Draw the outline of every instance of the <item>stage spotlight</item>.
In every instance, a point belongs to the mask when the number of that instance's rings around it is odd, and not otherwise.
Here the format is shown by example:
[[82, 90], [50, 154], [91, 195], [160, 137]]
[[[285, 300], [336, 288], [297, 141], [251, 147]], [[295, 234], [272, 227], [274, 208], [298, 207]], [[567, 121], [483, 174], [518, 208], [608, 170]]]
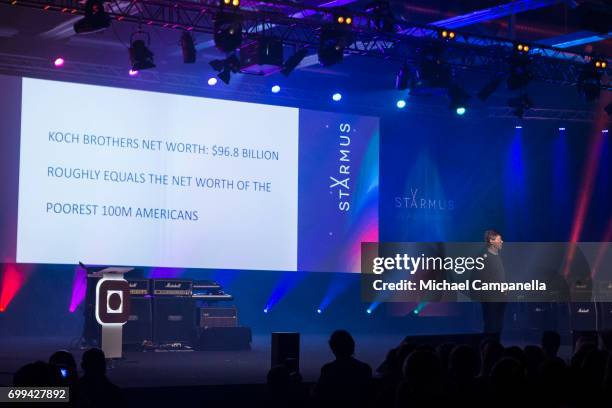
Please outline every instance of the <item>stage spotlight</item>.
[[225, 59], [221, 60], [222, 59], [218, 60], [214, 60], [209, 63], [212, 68], [216, 71], [221, 71], [224, 69], [226, 62], [226, 60]]
[[404, 100], [398, 100], [396, 104], [397, 108], [402, 109], [404, 109], [406, 106], [406, 101]]
[[[155, 68], [154, 59], [153, 60], [154, 55], [147, 46], [150, 42], [150, 37], [148, 33], [140, 31], [132, 34], [131, 45], [129, 49], [129, 55], [132, 66], [132, 70], [140, 71], [146, 69]], [[146, 35], [147, 39], [146, 45], [144, 39], [134, 39], [134, 37], [139, 35]]]
[[74, 30], [77, 34], [90, 33], [102, 30], [110, 26], [111, 22], [109, 15], [104, 10], [104, 0], [88, 0], [85, 5], [85, 17], [78, 21], [73, 26]]
[[453, 84], [448, 89], [448, 96], [450, 101], [449, 108], [454, 111], [459, 115], [462, 115], [466, 113], [467, 102], [469, 98], [469, 94], [459, 85]]
[[531, 73], [529, 68], [531, 61], [527, 55], [521, 54], [516, 54], [511, 58], [510, 65], [510, 75], [507, 80], [508, 89], [513, 90], [526, 87], [533, 77]]
[[238, 58], [234, 53], [227, 58], [223, 60], [214, 60], [210, 62], [211, 67], [215, 70], [219, 72], [218, 77], [220, 79], [226, 84], [229, 84], [231, 77], [231, 73], [237, 73], [240, 68], [240, 62]]
[[517, 52], [521, 54], [526, 54], [529, 52], [530, 48], [528, 45], [520, 43], [517, 43], [515, 46], [516, 53]]
[[444, 29], [439, 32], [439, 36], [443, 39], [448, 41], [449, 40], [454, 40], [456, 37], [456, 33], [453, 31], [445, 29]]
[[604, 71], [607, 67], [607, 62], [604, 60], [595, 60], [593, 63], [596, 69]]
[[234, 51], [242, 45], [242, 20], [240, 16], [236, 14], [225, 12], [220, 12], [215, 15], [214, 22], [214, 41], [216, 48], [223, 52], [229, 53]]
[[414, 309], [412, 313], [415, 315], [418, 315], [420, 311], [419, 310], [417, 307], [416, 309]]
[[601, 78], [605, 71], [605, 61], [597, 60], [585, 65], [580, 72], [578, 79], [578, 90], [585, 98], [588, 103], [596, 100], [599, 98], [601, 90]]
[[336, 28], [324, 27], [321, 32], [318, 53], [319, 61], [321, 65], [326, 67], [334, 65], [342, 61], [343, 59], [345, 46], [350, 44], [350, 33]]
[[341, 25], [345, 25], [347, 26], [352, 24], [354, 20], [354, 18], [349, 14], [345, 12], [339, 12], [334, 15], [334, 20], [337, 24]]
[[266, 307], [263, 311], [263, 313], [267, 314], [269, 311], [268, 307], [267, 309]]
[[520, 96], [513, 98], [508, 99], [508, 103], [507, 103], [509, 107], [514, 108], [513, 113], [517, 118], [523, 118], [525, 112], [532, 107], [532, 102], [527, 94], [521, 94]]
[[612, 102], [610, 102], [604, 109], [607, 114], [612, 117]]
[[322, 310], [319, 308], [318, 307], [317, 312], [318, 314], [322, 314]]
[[286, 60], [281, 71], [282, 74], [286, 76], [290, 75], [293, 71], [302, 61], [306, 56], [308, 52], [308, 48], [302, 48], [297, 50], [293, 55]]
[[209, 78], [207, 82], [209, 86], [214, 86], [216, 85], [218, 81], [217, 82], [217, 78], [213, 77]]
[[409, 88], [410, 84], [411, 77], [410, 72], [410, 68], [407, 64], [403, 64], [398, 72], [396, 76], [396, 89], [401, 90], [405, 90]]
[[367, 314], [372, 314], [372, 310], [368, 308], [366, 311]]
[[65, 61], [62, 57], [57, 57], [54, 61], [54, 66], [60, 68], [58, 67], [62, 67], [64, 65]]
[[134, 77], [134, 76], [138, 75], [139, 71], [137, 70], [130, 69], [128, 72], [128, 73], [130, 77]]
[[184, 31], [181, 35], [180, 43], [181, 45], [183, 60], [184, 63], [195, 63], [196, 59], [196, 52], [194, 42], [192, 35], [188, 31]]
[[411, 93], [429, 95], [435, 90], [448, 87], [452, 78], [452, 72], [449, 66], [443, 60], [441, 55], [443, 51], [439, 48], [433, 48], [422, 52], [419, 56], [418, 64], [411, 86]]
[[389, 33], [395, 32], [394, 18], [392, 10], [389, 1], [380, 0], [376, 0], [366, 5], [365, 10], [368, 15], [372, 16], [372, 22], [375, 28], [382, 32]]
[[238, 7], [240, 6], [240, 0], [223, 0], [223, 4], [227, 6]]
[[485, 101], [495, 92], [503, 80], [503, 78], [501, 77], [495, 77], [481, 88], [477, 95], [480, 100], [484, 102]]
[[218, 74], [218, 78], [222, 80], [226, 85], [228, 85], [231, 79], [231, 71], [227, 69], [225, 69]]
[[274, 93], [275, 93], [275, 94], [280, 92], [281, 88], [279, 85], [274, 85], [273, 87], [272, 85], [271, 92]]
[[332, 96], [333, 101], [338, 102], [342, 99], [342, 94], [338, 93], [334, 93]]

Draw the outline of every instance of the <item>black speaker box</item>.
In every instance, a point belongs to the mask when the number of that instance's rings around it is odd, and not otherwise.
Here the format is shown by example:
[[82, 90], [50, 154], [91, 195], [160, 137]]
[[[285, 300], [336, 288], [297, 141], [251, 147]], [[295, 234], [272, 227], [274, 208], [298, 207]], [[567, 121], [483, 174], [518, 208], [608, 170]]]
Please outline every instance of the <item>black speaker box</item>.
[[596, 304], [592, 302], [570, 302], [570, 312], [571, 330], [583, 332], [586, 331], [594, 331], [597, 327], [597, 317]]
[[142, 345], [144, 341], [152, 341], [152, 311], [151, 298], [147, 297], [131, 297], [130, 302], [130, 314], [127, 322], [123, 327], [123, 345]]
[[300, 334], [297, 332], [272, 332], [271, 364], [271, 368], [280, 365], [287, 365], [289, 364], [292, 371], [299, 371], [300, 338]]
[[195, 309], [193, 304], [193, 300], [189, 297], [155, 297], [153, 300], [153, 341], [159, 344], [179, 342], [182, 343], [190, 343], [194, 336], [195, 332]]
[[251, 329], [247, 327], [211, 327], [206, 329], [199, 329], [198, 338], [195, 347], [199, 350], [250, 350], [252, 337]]
[[599, 309], [600, 319], [600, 330], [612, 330], [612, 302], [599, 302], [600, 311]]

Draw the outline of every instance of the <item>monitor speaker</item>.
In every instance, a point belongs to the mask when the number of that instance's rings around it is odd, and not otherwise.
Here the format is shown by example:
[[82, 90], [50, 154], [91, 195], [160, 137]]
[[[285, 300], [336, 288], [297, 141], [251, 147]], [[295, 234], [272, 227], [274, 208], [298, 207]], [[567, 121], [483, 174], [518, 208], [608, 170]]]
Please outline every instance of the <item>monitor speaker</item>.
[[292, 371], [299, 372], [300, 337], [300, 334], [296, 332], [273, 332], [272, 335], [271, 362], [271, 368], [280, 365], [285, 365]]

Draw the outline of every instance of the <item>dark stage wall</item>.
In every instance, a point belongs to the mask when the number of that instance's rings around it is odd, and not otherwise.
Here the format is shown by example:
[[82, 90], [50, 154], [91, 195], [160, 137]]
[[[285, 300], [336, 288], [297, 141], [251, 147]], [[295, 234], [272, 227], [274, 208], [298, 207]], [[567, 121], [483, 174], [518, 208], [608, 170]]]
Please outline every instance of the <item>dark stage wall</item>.
[[[461, 118], [454, 115], [427, 116], [393, 112], [381, 118], [380, 179], [380, 240], [385, 241], [480, 241], [484, 229], [495, 228], [502, 232], [506, 241], [569, 241], [576, 222], [582, 222], [578, 241], [599, 241], [603, 239], [611, 217], [610, 148], [609, 136], [592, 124], [569, 124], [550, 121], [527, 121], [517, 130], [514, 120]], [[480, 326], [477, 307], [467, 304], [425, 309], [422, 317], [395, 318], [398, 308], [381, 306], [370, 315], [364, 313], [367, 306], [359, 300], [358, 276], [334, 273], [285, 273], [256, 271], [146, 270], [148, 275], [160, 276], [210, 278], [219, 280], [236, 299], [241, 324], [253, 327], [255, 331], [296, 330], [307, 332], [327, 332], [338, 327], [346, 327], [356, 331], [384, 331], [406, 333], [428, 333], [478, 330]], [[76, 268], [72, 266], [4, 265], [1, 280], [6, 310], [0, 313], [0, 333], [20, 335], [80, 335], [81, 309], [70, 312]], [[575, 219], [577, 204], [582, 198], [586, 206], [585, 219]], [[588, 165], [594, 166], [591, 192], [588, 188]], [[268, 314], [262, 313], [267, 304], [271, 306]], [[323, 308], [323, 314], [316, 314], [317, 308]]]

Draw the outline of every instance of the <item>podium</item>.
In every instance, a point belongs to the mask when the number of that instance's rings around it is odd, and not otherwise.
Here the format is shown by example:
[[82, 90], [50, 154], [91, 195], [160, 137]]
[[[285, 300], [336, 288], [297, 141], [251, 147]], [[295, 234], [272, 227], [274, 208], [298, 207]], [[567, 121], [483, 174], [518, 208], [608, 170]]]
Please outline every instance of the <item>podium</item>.
[[[104, 351], [106, 358], [122, 358], [122, 345], [123, 325], [128, 321], [130, 309], [129, 283], [124, 279], [124, 274], [130, 272], [134, 268], [124, 267], [106, 267], [94, 271], [86, 267], [88, 282], [88, 296], [92, 295], [93, 284], [95, 281], [95, 319], [100, 332], [100, 348]], [[85, 329], [96, 324], [86, 319]], [[90, 297], [88, 304], [94, 303]]]

